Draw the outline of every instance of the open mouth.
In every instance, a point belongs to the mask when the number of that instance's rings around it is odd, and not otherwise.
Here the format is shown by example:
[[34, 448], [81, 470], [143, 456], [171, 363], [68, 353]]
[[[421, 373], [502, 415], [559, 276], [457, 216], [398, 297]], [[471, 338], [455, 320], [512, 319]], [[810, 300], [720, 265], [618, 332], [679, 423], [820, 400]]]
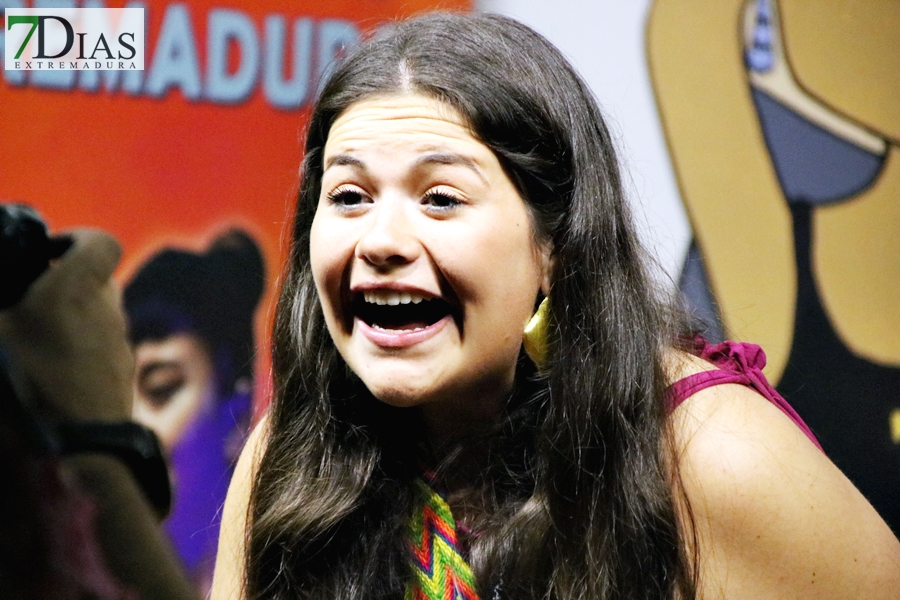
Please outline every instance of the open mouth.
[[390, 290], [369, 290], [355, 294], [352, 303], [352, 309], [355, 316], [374, 329], [401, 333], [419, 331], [433, 325], [452, 313], [452, 306], [443, 299], [430, 297], [414, 292], [401, 292]]

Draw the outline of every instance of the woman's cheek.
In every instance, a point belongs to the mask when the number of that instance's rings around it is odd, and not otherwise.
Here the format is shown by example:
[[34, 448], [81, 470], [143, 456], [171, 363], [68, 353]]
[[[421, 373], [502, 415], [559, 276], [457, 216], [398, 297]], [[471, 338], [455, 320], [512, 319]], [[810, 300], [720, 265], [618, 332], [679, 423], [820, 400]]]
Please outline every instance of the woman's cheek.
[[352, 238], [352, 229], [340, 219], [329, 218], [320, 220], [318, 215], [312, 226], [310, 238], [310, 257], [312, 272], [317, 292], [329, 329], [334, 336], [337, 332], [335, 328], [345, 321], [342, 304], [342, 287], [345, 277], [349, 277], [355, 247]]
[[[329, 272], [334, 269], [335, 252], [334, 243], [336, 236], [333, 232], [334, 226], [329, 224], [327, 219], [322, 219], [317, 215], [313, 223], [310, 233], [310, 258], [313, 275], [320, 293], [323, 292], [323, 284], [327, 280]], [[332, 251], [328, 252], [330, 247]]]

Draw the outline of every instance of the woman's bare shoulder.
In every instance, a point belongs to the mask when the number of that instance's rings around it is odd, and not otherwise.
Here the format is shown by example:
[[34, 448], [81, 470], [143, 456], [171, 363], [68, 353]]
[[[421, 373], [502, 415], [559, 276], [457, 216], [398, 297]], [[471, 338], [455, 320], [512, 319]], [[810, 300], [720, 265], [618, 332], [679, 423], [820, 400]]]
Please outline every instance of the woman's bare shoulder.
[[[701, 587], [704, 597], [777, 598], [895, 598], [900, 588], [900, 542], [854, 486], [782, 411], [747, 386], [728, 384], [708, 388], [687, 399], [671, 417], [680, 473], [694, 521], [700, 552]], [[694, 367], [704, 371], [703, 365], [689, 362]]]
[[663, 354], [663, 364], [667, 374], [668, 383], [670, 384], [694, 374], [705, 371], [718, 369], [714, 364], [699, 357], [684, 351], [672, 348], [668, 348]]
[[211, 600], [237, 600], [243, 598], [243, 575], [247, 515], [253, 481], [268, 438], [268, 416], [264, 415], [259, 421], [248, 438], [238, 460], [230, 483], [223, 510], [212, 590], [210, 596]]

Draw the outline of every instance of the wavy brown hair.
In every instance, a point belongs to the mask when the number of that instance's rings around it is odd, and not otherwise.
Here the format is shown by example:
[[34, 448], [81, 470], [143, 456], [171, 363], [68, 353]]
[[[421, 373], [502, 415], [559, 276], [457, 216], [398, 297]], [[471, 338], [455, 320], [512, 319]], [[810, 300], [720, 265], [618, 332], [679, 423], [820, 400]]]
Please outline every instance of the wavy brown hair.
[[332, 123], [352, 104], [375, 94], [417, 92], [445, 101], [466, 118], [474, 135], [495, 153], [534, 216], [536, 235], [551, 242], [554, 261], [548, 363], [538, 374], [527, 358], [520, 358], [504, 421], [479, 437], [488, 459], [472, 495], [482, 514], [469, 557], [483, 598], [647, 599], [693, 598], [696, 578], [674, 507], [681, 490], [667, 460], [666, 416], [662, 400], [666, 383], [661, 354], [673, 338], [663, 305], [653, 293], [625, 199], [610, 135], [590, 91], [556, 48], [528, 27], [498, 15], [430, 14], [384, 28], [339, 64], [324, 86], [310, 120], [289, 267], [277, 308], [274, 344], [275, 396], [270, 416], [270, 437], [252, 489], [245, 584], [248, 599], [355, 599], [400, 598], [410, 576], [410, 555], [403, 538], [413, 504], [411, 487], [424, 428], [415, 409], [395, 409], [376, 400], [342, 360], [327, 331], [310, 267], [309, 232], [320, 194], [323, 149]]

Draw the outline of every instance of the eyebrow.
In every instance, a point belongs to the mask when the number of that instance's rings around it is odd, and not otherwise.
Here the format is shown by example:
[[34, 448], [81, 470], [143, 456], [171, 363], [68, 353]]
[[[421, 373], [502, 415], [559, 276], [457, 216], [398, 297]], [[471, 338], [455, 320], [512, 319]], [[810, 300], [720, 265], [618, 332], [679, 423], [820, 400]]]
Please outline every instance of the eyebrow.
[[341, 154], [330, 157], [324, 165], [324, 170], [326, 170], [333, 166], [351, 166], [365, 169], [365, 164], [360, 160], [352, 156], [345, 154]]
[[486, 182], [486, 179], [481, 170], [471, 158], [448, 152], [436, 152], [423, 155], [416, 160], [414, 166], [430, 165], [434, 164], [443, 165], [457, 165], [466, 167], [473, 171], [481, 180]]
[[[450, 152], [432, 152], [419, 157], [413, 164], [414, 168], [429, 165], [456, 165], [465, 167], [469, 169], [477, 175], [481, 181], [487, 183], [487, 179], [478, 166], [471, 158]], [[361, 169], [366, 171], [366, 166], [363, 161], [351, 155], [345, 154], [340, 154], [330, 157], [326, 162], [324, 168], [326, 170], [333, 166], [349, 166]]]

